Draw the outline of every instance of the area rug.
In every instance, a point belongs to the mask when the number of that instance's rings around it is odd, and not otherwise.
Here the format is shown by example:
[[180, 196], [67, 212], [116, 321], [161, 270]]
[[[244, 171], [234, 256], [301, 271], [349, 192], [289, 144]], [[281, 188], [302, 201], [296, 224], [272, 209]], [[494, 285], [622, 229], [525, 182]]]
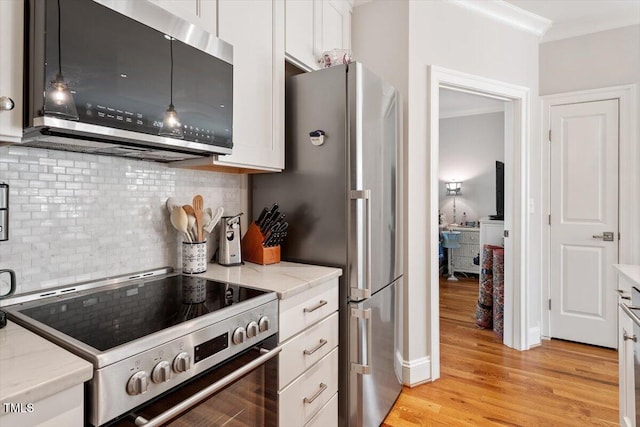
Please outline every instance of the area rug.
[[493, 331], [501, 338], [503, 337], [504, 323], [504, 249], [493, 249], [493, 261], [492, 265], [493, 269]]
[[482, 248], [481, 265], [481, 269], [478, 300], [476, 312], [476, 323], [478, 327], [488, 329], [493, 328], [493, 250], [501, 247], [490, 245], [486, 245]]

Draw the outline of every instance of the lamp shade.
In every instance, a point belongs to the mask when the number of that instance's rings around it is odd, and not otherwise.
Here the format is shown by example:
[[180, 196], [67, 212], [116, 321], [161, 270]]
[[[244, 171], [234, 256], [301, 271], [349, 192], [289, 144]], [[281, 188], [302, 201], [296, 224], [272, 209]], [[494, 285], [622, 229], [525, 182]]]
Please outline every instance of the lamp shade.
[[58, 73], [55, 80], [51, 81], [45, 92], [45, 96], [44, 111], [46, 115], [51, 115], [70, 120], [78, 120], [79, 118], [73, 96], [66, 83], [62, 74]]
[[182, 139], [183, 135], [182, 126], [174, 106], [170, 104], [164, 115], [162, 125], [159, 132], [160, 136], [172, 137], [173, 138]]
[[447, 196], [448, 195], [460, 195], [461, 193], [461, 186], [462, 182], [455, 181], [451, 181], [446, 183]]

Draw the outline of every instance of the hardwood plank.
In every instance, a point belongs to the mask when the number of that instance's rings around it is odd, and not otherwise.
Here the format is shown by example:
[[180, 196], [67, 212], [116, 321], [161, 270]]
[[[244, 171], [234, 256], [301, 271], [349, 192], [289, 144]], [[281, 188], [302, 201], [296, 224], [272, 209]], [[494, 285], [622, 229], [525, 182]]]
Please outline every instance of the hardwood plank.
[[475, 308], [478, 292], [478, 279], [462, 279], [458, 282], [440, 281], [441, 363], [441, 379], [412, 388], [405, 387], [382, 426], [386, 427], [439, 426], [618, 426], [618, 373], [617, 352], [613, 350], [558, 340], [544, 341], [541, 346], [522, 352], [507, 348], [492, 331], [479, 329], [475, 324]]

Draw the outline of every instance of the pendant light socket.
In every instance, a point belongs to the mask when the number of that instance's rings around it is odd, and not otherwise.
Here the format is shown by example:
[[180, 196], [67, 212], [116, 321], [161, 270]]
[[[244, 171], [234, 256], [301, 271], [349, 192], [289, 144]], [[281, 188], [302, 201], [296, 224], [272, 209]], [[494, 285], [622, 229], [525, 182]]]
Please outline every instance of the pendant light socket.
[[57, 73], [55, 80], [51, 81], [45, 92], [45, 98], [44, 111], [45, 115], [50, 115], [69, 120], [79, 120], [79, 118], [73, 96], [61, 73]]

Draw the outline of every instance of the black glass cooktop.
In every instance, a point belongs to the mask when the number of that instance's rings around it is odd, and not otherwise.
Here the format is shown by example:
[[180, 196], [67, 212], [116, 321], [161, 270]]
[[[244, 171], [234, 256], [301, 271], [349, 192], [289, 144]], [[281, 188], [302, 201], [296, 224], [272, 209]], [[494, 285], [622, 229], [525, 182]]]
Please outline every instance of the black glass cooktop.
[[99, 350], [104, 351], [170, 327], [224, 308], [266, 293], [259, 290], [207, 280], [202, 278], [178, 275], [170, 277], [108, 289], [69, 299], [22, 310], [21, 313]]

